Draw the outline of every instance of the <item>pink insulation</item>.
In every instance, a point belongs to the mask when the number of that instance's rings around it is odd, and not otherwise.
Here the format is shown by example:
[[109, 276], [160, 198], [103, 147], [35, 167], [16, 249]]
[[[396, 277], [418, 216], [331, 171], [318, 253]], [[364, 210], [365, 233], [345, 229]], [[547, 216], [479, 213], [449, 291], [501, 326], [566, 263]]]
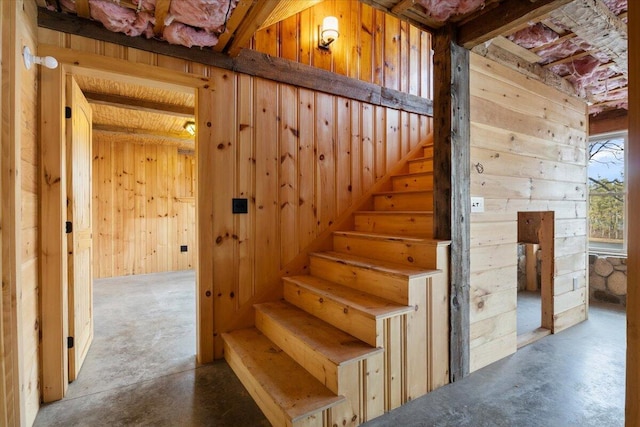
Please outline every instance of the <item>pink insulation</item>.
[[132, 0], [132, 3], [138, 7], [138, 10], [151, 12], [155, 11], [156, 1], [157, 0]]
[[168, 43], [182, 45], [189, 47], [196, 46], [215, 46], [218, 42], [218, 38], [216, 34], [194, 28], [178, 22], [173, 22], [164, 28], [163, 37]]
[[610, 10], [616, 15], [618, 15], [628, 9], [628, 0], [603, 0], [603, 4], [604, 2]]
[[92, 19], [99, 21], [110, 31], [121, 32], [131, 36], [137, 36], [144, 34], [148, 37], [153, 36], [154, 19], [152, 15], [146, 12], [136, 13], [136, 11], [118, 5], [108, 0], [89, 0], [90, 13]]
[[223, 31], [226, 20], [237, 4], [239, 0], [205, 0], [175, 1], [171, 1], [169, 12], [165, 20], [165, 24], [168, 25], [176, 21], [211, 32], [219, 32]]
[[564, 41], [564, 42], [552, 45], [535, 52], [543, 59], [542, 63], [544, 64], [553, 62], [557, 60], [571, 56], [578, 52], [583, 51], [590, 50], [591, 46], [587, 43], [576, 37]]
[[65, 11], [74, 13], [76, 12], [76, 8], [75, 1], [73, 0], [59, 0], [60, 7]]
[[541, 23], [536, 24], [528, 27], [513, 34], [508, 37], [509, 39], [522, 47], [529, 49], [536, 48], [551, 43], [559, 38], [558, 34]]
[[424, 7], [431, 18], [439, 22], [444, 22], [454, 15], [465, 14], [484, 7], [484, 0], [417, 0], [416, 2]]

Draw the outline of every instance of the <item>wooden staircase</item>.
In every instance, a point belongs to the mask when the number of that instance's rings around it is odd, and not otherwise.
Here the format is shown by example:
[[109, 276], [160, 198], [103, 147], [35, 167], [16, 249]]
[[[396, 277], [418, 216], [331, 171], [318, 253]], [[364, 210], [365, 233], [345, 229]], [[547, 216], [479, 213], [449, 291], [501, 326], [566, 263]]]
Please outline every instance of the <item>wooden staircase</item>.
[[352, 230], [333, 232], [333, 250], [310, 254], [310, 274], [283, 278], [284, 301], [256, 304], [255, 328], [223, 333], [225, 358], [273, 426], [355, 426], [379, 416], [448, 382], [448, 243], [432, 239], [433, 219], [433, 148], [426, 144], [416, 157], [407, 162], [404, 173], [390, 177], [387, 191], [373, 194], [369, 210], [355, 211]]

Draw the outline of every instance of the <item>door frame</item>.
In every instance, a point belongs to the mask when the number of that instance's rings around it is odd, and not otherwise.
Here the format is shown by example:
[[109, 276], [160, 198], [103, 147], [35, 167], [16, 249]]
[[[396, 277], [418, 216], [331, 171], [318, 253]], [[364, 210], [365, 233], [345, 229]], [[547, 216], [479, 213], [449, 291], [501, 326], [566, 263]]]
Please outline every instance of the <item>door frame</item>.
[[[68, 311], [67, 242], [64, 226], [67, 219], [65, 113], [65, 98], [66, 74], [81, 74], [146, 86], [194, 93], [196, 98], [195, 119], [198, 124], [198, 88], [209, 88], [209, 80], [203, 76], [76, 51], [69, 49], [42, 45], [38, 53], [55, 56], [61, 65], [52, 71], [42, 66], [40, 78], [40, 143], [41, 151], [40, 180], [41, 212], [40, 219], [41, 241], [40, 251], [41, 261], [40, 270], [41, 296], [40, 313], [42, 337], [40, 354], [42, 371], [42, 396], [45, 403], [63, 399], [68, 387], [68, 360], [67, 339], [69, 327]], [[198, 136], [196, 131], [195, 142], [195, 152], [197, 172], [196, 187], [196, 244], [198, 255], [196, 259], [196, 357], [199, 364], [213, 362], [213, 335], [202, 332], [212, 329], [213, 321], [213, 303], [210, 292], [201, 277], [200, 260], [201, 233], [199, 209], [199, 184], [201, 176]], [[155, 76], [150, 78], [136, 76]]]

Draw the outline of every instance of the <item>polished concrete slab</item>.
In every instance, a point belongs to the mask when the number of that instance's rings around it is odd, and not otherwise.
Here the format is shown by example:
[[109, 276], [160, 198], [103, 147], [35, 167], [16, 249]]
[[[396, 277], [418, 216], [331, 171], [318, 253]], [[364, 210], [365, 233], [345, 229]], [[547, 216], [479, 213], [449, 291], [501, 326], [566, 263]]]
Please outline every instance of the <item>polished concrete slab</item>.
[[[195, 280], [193, 272], [174, 273], [110, 279], [96, 282], [95, 298], [96, 338], [79, 378], [70, 386], [68, 395], [63, 401], [43, 406], [35, 422], [37, 426], [268, 426], [268, 422], [224, 361], [196, 368], [195, 361]], [[546, 337], [521, 349], [515, 354], [472, 374], [464, 380], [441, 388], [371, 422], [367, 426], [622, 426], [624, 409], [625, 337], [625, 312], [614, 306], [599, 305], [590, 307], [590, 320], [558, 334]]]

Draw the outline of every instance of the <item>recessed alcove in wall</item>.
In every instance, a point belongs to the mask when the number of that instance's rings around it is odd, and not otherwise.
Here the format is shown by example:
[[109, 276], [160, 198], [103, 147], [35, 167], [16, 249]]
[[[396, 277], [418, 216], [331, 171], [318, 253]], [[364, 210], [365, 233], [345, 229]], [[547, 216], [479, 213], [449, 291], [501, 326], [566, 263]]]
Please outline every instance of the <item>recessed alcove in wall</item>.
[[[540, 320], [539, 327], [526, 331], [518, 331], [518, 349], [551, 333], [553, 329], [554, 259], [554, 233], [555, 215], [553, 211], [541, 211], [539, 212], [518, 212], [518, 242], [525, 245], [525, 250], [527, 277], [526, 289], [531, 292], [538, 289], [536, 269], [537, 261], [537, 246], [540, 251]], [[531, 297], [536, 298], [532, 292], [526, 300], [531, 301]], [[518, 306], [519, 313], [522, 307]]]

